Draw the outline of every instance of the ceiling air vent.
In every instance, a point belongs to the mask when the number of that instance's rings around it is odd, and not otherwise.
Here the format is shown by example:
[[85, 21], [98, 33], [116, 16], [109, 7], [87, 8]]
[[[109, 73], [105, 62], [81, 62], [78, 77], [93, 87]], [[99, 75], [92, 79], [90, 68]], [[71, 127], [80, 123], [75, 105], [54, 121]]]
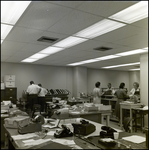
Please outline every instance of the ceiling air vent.
[[52, 43], [57, 41], [58, 39], [59, 38], [55, 38], [42, 36], [42, 37], [37, 40], [37, 41], [44, 42]]
[[111, 49], [113, 48], [106, 47], [102, 47], [104, 46], [100, 47], [94, 48], [94, 50], [101, 51], [106, 51]]

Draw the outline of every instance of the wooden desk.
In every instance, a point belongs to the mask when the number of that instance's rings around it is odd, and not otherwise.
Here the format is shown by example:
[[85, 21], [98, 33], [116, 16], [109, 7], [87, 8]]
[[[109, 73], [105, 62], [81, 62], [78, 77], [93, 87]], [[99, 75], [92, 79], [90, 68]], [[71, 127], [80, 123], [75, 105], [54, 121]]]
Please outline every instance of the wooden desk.
[[123, 119], [123, 114], [121, 113], [123, 113], [122, 109], [129, 109], [130, 111], [130, 116], [131, 122], [130, 120], [131, 133], [132, 131], [132, 110], [133, 108], [137, 108], [141, 106], [143, 104], [139, 103], [136, 104], [132, 103], [131, 103], [124, 102], [120, 103], [120, 126], [122, 129], [123, 123], [122, 125]]
[[83, 111], [85, 112], [77, 111], [70, 111], [69, 109], [69, 113], [70, 117], [75, 118], [79, 118], [79, 117], [90, 120], [91, 121], [92, 121], [103, 124], [104, 118], [105, 116], [106, 118], [106, 125], [109, 126], [109, 122], [111, 113], [113, 111], [109, 110], [96, 111], [88, 112]]
[[[12, 137], [14, 135], [18, 135], [18, 133], [17, 129], [13, 129], [5, 128], [6, 131], [8, 136], [7, 136], [9, 140], [9, 145], [8, 149], [39, 149], [44, 146], [47, 145], [49, 145], [48, 149], [60, 149], [57, 147], [58, 145], [59, 144], [55, 143], [54, 144], [50, 141], [40, 144], [33, 146], [24, 146], [24, 144], [21, 139], [17, 140], [13, 140]], [[74, 144], [70, 144], [68, 145], [72, 148], [70, 149], [97, 149], [101, 148], [102, 149], [106, 149], [110, 147], [103, 148], [103, 146], [102, 145], [98, 145], [98, 147], [89, 143], [85, 141], [80, 139], [79, 137], [73, 136], [72, 137], [60, 138], [64, 140], [66, 139], [68, 140], [72, 140], [76, 143]], [[114, 128], [117, 132], [120, 132], [120, 135], [118, 141], [121, 141], [119, 142], [124, 143], [124, 141], [126, 145], [130, 145], [131, 144], [133, 149], [134, 148], [136, 148], [136, 146], [136, 144], [132, 143], [125, 141], [122, 139], [121, 138], [123, 137], [133, 135]], [[102, 124], [97, 123], [88, 120], [88, 121], [96, 126], [96, 130], [92, 133], [83, 137], [86, 138], [92, 136], [99, 136], [99, 132], [101, 131]], [[71, 125], [71, 123], [75, 123], [76, 121], [76, 119], [66, 119], [65, 122], [66, 125]], [[141, 147], [138, 147], [138, 149], [146, 149], [145, 142], [138, 144], [137, 145]], [[56, 139], [53, 135], [49, 135], [44, 138], [46, 139], [50, 138], [54, 141]], [[33, 138], [34, 140], [41, 139], [42, 136], [40, 137]], [[57, 129], [48, 129], [48, 131], [54, 131]], [[113, 147], [112, 149], [117, 149], [117, 147]], [[65, 121], [61, 120], [63, 124], [63, 122]], [[120, 148], [124, 149], [123, 147]], [[50, 145], [51, 143], [51, 147]], [[134, 147], [133, 146], [134, 145], [135, 145]], [[63, 148], [62, 146], [61, 148]]]

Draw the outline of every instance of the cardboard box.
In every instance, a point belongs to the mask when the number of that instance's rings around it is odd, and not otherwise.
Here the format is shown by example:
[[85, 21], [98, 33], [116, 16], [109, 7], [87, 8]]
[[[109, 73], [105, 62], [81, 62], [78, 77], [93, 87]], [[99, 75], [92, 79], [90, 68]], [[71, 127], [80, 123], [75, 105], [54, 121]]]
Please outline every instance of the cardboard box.
[[111, 110], [111, 105], [101, 105], [99, 109], [100, 110]]
[[4, 119], [5, 127], [10, 128], [16, 128], [17, 129], [20, 123], [22, 126], [28, 125], [27, 124], [29, 123], [30, 119], [30, 117], [28, 116], [18, 116], [16, 117], [6, 118]]
[[5, 75], [5, 82], [11, 81], [15, 82], [15, 75]]
[[5, 82], [5, 86], [8, 87], [15, 87], [15, 82], [8, 81], [10, 82]]

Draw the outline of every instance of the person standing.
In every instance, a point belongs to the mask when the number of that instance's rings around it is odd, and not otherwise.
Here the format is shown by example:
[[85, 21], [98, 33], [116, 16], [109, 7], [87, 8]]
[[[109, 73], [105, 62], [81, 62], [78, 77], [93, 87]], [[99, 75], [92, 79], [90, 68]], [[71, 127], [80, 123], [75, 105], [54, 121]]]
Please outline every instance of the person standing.
[[100, 87], [100, 82], [96, 82], [95, 84], [95, 88], [93, 90], [93, 103], [96, 104], [101, 104], [101, 97], [102, 95]]
[[118, 98], [116, 103], [115, 110], [115, 114], [119, 121], [120, 121], [120, 103], [124, 101], [125, 101], [125, 100], [130, 98], [126, 93], [124, 89], [125, 85], [125, 83], [121, 82], [123, 83], [120, 83], [119, 89], [116, 91], [114, 95]]
[[107, 86], [109, 87], [105, 90], [104, 95], [114, 95], [115, 91], [111, 84], [112, 83], [108, 83]]
[[38, 94], [40, 93], [41, 89], [38, 85], [34, 84], [34, 81], [30, 81], [30, 84], [27, 89], [26, 92], [28, 95], [28, 100], [30, 109], [33, 110], [33, 105], [38, 103]]
[[38, 84], [38, 85], [41, 89], [40, 93], [38, 95], [38, 104], [42, 105], [41, 106], [41, 110], [43, 113], [45, 106], [45, 95], [49, 92], [44, 88], [43, 88], [41, 84]]

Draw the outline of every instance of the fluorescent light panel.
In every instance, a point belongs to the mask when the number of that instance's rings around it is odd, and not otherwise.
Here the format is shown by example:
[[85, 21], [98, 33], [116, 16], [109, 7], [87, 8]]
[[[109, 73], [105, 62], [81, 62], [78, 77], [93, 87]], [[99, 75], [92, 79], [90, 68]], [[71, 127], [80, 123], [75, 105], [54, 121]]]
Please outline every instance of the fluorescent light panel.
[[53, 45], [52, 46], [64, 48], [67, 48], [78, 44], [84, 42], [88, 40], [88, 39], [81, 38], [72, 36], [69, 37]]
[[38, 53], [50, 54], [48, 55], [50, 55], [60, 51], [64, 49], [65, 48], [53, 47], [49, 47], [47, 48], [46, 48], [43, 50]]
[[114, 54], [120, 56], [125, 56], [137, 54], [141, 53], [148, 52], [148, 50], [142, 49], [138, 49], [136, 50], [128, 51], [126, 52]]
[[29, 62], [27, 63], [33, 62], [38, 60], [39, 59], [35, 59], [27, 58], [21, 61], [22, 62]]
[[129, 24], [140, 20], [145, 18], [148, 17], [148, 1], [141, 1], [137, 3], [117, 13], [109, 17], [109, 18], [120, 21], [127, 23], [129, 23]]
[[120, 57], [122, 56], [111, 55], [107, 55], [109, 56], [100, 57], [95, 59], [104, 60], [111, 59], [119, 57]]
[[82, 61], [70, 64], [67, 65], [73, 66], [82, 65], [83, 64], [96, 62], [101, 60], [95, 59], [90, 59], [88, 60]]
[[128, 69], [132, 71], [140, 70], [140, 68], [136, 68], [138, 69]]
[[9, 33], [13, 27], [14, 26], [3, 24], [1, 24], [1, 39], [5, 39], [6, 37]]
[[4, 40], [1, 40], [1, 45], [3, 41]]
[[11, 24], [14, 25], [18, 20], [29, 5], [32, 2], [30, 1], [1, 1], [1, 23]]
[[106, 69], [111, 68], [122, 67], [127, 66], [136, 65], [141, 63], [139, 62], [134, 63], [124, 64], [112, 66], [102, 67], [103, 68], [108, 68]]
[[148, 50], [148, 47], [144, 48], [142, 49]]
[[35, 59], [39, 59], [49, 56], [46, 54], [41, 54], [37, 53], [33, 55], [28, 58]]
[[108, 19], [103, 19], [103, 20], [83, 30], [75, 34], [74, 35], [74, 36], [86, 38], [94, 38], [98, 36], [114, 30], [124, 26], [127, 24], [117, 22], [117, 21], [110, 20]]

